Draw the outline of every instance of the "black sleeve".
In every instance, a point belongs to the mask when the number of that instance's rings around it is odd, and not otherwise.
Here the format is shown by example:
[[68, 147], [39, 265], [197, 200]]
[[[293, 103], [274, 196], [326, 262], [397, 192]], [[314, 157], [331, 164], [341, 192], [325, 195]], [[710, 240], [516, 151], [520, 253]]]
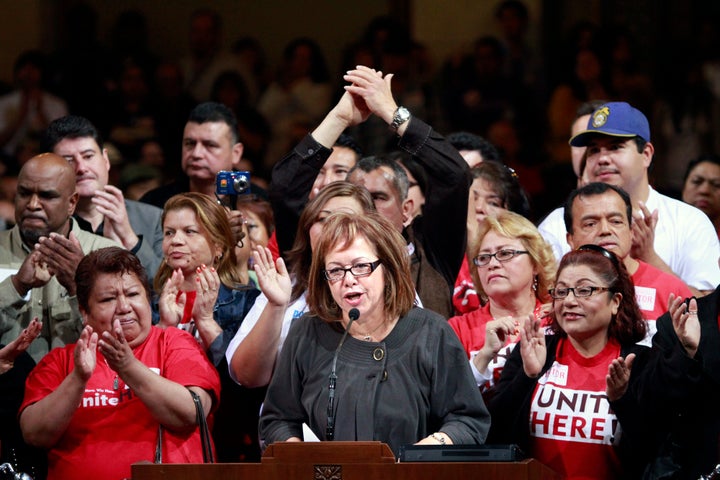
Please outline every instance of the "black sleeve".
[[282, 254], [291, 248], [294, 240], [300, 215], [306, 203], [316, 176], [330, 155], [332, 151], [319, 143], [309, 134], [273, 168], [269, 196], [275, 218], [276, 236], [280, 253]]

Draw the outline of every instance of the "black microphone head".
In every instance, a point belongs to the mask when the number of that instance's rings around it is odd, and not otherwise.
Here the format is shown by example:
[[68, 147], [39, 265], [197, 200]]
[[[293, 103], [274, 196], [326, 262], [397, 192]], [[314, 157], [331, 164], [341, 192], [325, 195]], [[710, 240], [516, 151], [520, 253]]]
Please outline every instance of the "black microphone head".
[[353, 321], [357, 320], [359, 318], [360, 314], [359, 310], [356, 308], [352, 308], [348, 313], [348, 318]]

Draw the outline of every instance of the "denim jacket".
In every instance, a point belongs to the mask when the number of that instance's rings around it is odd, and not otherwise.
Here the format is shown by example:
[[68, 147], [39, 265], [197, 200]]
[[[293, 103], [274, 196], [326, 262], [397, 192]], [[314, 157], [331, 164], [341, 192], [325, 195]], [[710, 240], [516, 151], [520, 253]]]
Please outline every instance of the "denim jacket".
[[[221, 284], [218, 293], [218, 297], [214, 307], [213, 317], [222, 329], [222, 333], [218, 336], [206, 350], [209, 360], [218, 368], [225, 358], [225, 351], [260, 292], [252, 281], [248, 286], [237, 289], [233, 289]], [[159, 311], [157, 297], [153, 302], [153, 324], [159, 323]]]

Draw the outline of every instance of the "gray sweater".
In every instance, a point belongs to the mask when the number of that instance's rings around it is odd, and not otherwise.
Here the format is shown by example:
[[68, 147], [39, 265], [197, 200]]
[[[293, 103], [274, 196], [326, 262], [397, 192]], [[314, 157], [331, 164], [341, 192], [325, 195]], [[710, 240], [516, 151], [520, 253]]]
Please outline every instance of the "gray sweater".
[[[484, 442], [490, 425], [489, 415], [472, 375], [463, 347], [445, 319], [431, 311], [415, 308], [399, 321], [389, 335], [380, 343], [366, 342], [348, 336], [341, 349], [337, 363], [335, 440], [381, 441], [387, 443], [397, 456], [401, 445], [414, 443], [435, 432], [442, 431], [456, 444], [480, 444]], [[342, 331], [314, 316], [306, 315], [293, 323], [286, 340], [267, 393], [260, 423], [260, 435], [266, 445], [295, 436], [302, 438], [302, 424], [306, 422], [321, 440], [326, 440], [329, 374]]]

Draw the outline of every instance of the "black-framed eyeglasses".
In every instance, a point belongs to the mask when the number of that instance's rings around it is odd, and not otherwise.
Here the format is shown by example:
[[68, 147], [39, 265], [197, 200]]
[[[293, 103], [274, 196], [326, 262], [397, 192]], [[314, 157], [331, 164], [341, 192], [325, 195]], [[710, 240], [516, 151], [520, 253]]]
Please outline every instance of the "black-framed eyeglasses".
[[363, 277], [368, 276], [383, 262], [379, 259], [373, 262], [369, 262], [357, 263], [348, 268], [340, 267], [334, 267], [323, 271], [326, 279], [331, 282], [339, 281], [344, 278], [347, 272], [351, 272], [354, 277]]
[[580, 286], [576, 287], [558, 287], [549, 290], [549, 293], [553, 299], [563, 299], [567, 297], [571, 290], [576, 298], [586, 298], [601, 292], [610, 291], [610, 288], [606, 287], [588, 286]]
[[522, 254], [527, 254], [530, 252], [526, 251], [507, 249], [502, 249], [492, 254], [484, 253], [477, 256], [473, 259], [473, 263], [477, 266], [485, 266], [489, 264], [493, 256], [500, 262], [506, 262], [510, 260], [516, 256]]

